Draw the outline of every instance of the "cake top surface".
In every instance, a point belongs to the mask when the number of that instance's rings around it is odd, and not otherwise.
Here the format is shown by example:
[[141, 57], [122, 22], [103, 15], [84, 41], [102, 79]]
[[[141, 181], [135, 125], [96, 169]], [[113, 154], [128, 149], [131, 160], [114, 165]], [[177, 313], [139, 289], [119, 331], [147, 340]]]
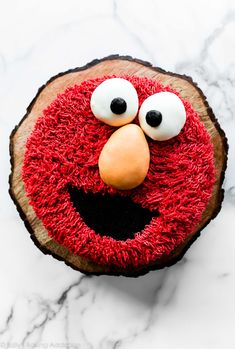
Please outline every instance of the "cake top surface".
[[[137, 94], [137, 115], [127, 121], [127, 125], [112, 125], [100, 117], [91, 102], [95, 90], [104, 82], [117, 77], [111, 76], [87, 80], [78, 85], [70, 86], [62, 93], [46, 108], [38, 119], [27, 143], [22, 173], [27, 194], [37, 216], [42, 221], [50, 236], [74, 253], [102, 265], [108, 265], [120, 268], [134, 268], [145, 266], [170, 253], [195, 230], [210, 199], [215, 179], [215, 171], [213, 159], [213, 147], [209, 135], [198, 114], [187, 100], [182, 99], [178, 92], [151, 79], [140, 77], [124, 75], [118, 77], [130, 82]], [[99, 171], [99, 161], [101, 153], [116, 131], [129, 125], [135, 125], [144, 131], [150, 155], [147, 171], [141, 183], [133, 188], [123, 190], [107, 184]], [[180, 99], [186, 113], [185, 123], [176, 135], [168, 139], [160, 139], [156, 131], [156, 126], [149, 125], [159, 122], [159, 116], [149, 115], [150, 124], [144, 126], [142, 116], [150, 105], [153, 112], [150, 97], [164, 92], [172, 94]], [[177, 127], [174, 120], [166, 130], [159, 135], [173, 134]], [[132, 147], [131, 139], [122, 139], [121, 147]], [[113, 108], [116, 112], [124, 107], [123, 101], [119, 100]], [[141, 160], [141, 153], [137, 148], [136, 153]], [[132, 98], [132, 110], [136, 107], [134, 103]], [[160, 111], [161, 116], [164, 121], [164, 114]]]

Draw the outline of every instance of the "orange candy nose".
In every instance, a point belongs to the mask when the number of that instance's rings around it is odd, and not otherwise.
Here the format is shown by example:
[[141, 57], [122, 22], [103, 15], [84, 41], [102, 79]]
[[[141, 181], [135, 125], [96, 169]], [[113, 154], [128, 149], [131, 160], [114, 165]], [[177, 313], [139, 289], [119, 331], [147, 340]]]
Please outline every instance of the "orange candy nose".
[[100, 154], [98, 165], [101, 178], [108, 185], [118, 189], [125, 190], [134, 188], [143, 182], [148, 172], [150, 160], [150, 154], [148, 144], [142, 129], [137, 124], [128, 124], [117, 129], [111, 136], [104, 146]]

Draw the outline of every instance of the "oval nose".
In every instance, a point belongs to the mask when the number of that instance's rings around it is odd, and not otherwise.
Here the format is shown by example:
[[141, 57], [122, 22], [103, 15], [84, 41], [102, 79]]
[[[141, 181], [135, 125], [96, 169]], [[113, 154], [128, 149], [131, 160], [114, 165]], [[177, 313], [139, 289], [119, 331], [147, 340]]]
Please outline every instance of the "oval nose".
[[148, 144], [142, 129], [137, 124], [128, 124], [117, 129], [111, 136], [104, 146], [100, 154], [98, 163], [100, 175], [103, 181], [108, 185], [117, 189], [124, 190], [135, 188], [143, 182], [148, 172], [150, 159], [150, 154]]

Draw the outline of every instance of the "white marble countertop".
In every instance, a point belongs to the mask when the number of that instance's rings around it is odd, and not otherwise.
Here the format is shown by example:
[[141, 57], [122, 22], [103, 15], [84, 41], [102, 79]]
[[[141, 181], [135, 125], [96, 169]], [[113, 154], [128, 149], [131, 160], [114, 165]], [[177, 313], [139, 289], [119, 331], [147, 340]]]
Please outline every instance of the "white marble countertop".
[[[184, 0], [170, 1], [101, 0], [97, 1], [83, 0], [12, 0], [8, 1], [0, 0], [0, 152], [1, 160], [0, 183], [0, 230], [1, 234], [0, 255], [0, 348], [56, 348], [109, 349], [113, 348], [204, 349], [235, 348], [235, 169], [235, 4], [233, 0], [195, 1]], [[136, 279], [109, 276], [93, 277], [84, 276], [49, 256], [43, 255], [32, 242], [8, 194], [9, 156], [9, 134], [25, 113], [26, 108], [35, 95], [38, 88], [52, 76], [67, 69], [83, 65], [95, 58], [100, 58], [114, 53], [128, 54], [150, 62], [167, 70], [191, 75], [203, 90], [229, 140], [230, 145], [228, 167], [224, 184], [225, 198], [220, 214], [204, 230], [202, 236], [194, 243], [181, 262], [170, 268], [152, 272]]]

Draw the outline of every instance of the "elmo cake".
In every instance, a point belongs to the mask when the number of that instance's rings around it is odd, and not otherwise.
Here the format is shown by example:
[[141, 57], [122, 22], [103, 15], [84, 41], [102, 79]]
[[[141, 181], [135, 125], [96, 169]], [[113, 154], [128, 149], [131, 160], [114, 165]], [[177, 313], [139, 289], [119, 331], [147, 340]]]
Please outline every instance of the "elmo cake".
[[223, 196], [222, 185], [227, 157], [227, 145], [226, 138], [202, 92], [190, 78], [154, 68], [148, 63], [128, 57], [112, 56], [94, 61], [84, 67], [71, 70], [53, 77], [42, 87], [28, 108], [27, 113], [12, 133], [10, 146], [12, 170], [10, 177], [10, 193], [25, 224], [35, 244], [45, 253], [49, 253], [76, 269], [85, 273], [136, 276], [144, 274], [150, 270], [172, 265], [180, 259], [202, 230], [219, 212]]

